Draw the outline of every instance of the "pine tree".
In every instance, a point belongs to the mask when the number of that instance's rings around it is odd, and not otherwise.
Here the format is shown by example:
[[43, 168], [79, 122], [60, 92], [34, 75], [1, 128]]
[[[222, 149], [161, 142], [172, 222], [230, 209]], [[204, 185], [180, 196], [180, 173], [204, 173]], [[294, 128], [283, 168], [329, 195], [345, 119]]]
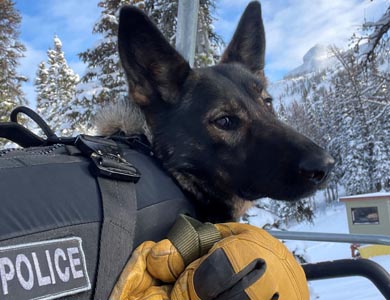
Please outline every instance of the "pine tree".
[[334, 111], [327, 116], [332, 120], [330, 124], [337, 124], [338, 127], [333, 134], [335, 143], [339, 153], [342, 171], [341, 181], [349, 194], [356, 194], [378, 191], [382, 189], [389, 189], [389, 174], [390, 168], [388, 160], [389, 154], [389, 143], [384, 141], [390, 141], [388, 120], [390, 116], [390, 105], [388, 88], [390, 81], [389, 74], [379, 70], [375, 58], [368, 64], [361, 64], [352, 51], [343, 52], [336, 49], [332, 49], [341, 65], [340, 69], [332, 77]]
[[[389, 123], [390, 115], [390, 93], [389, 89], [390, 83], [390, 76], [388, 67], [390, 59], [390, 40], [389, 36], [390, 24], [390, 5], [380, 18], [374, 22], [365, 22], [362, 26], [363, 34], [354, 34], [352, 37], [354, 53], [350, 55], [353, 59], [357, 61], [355, 69], [358, 70], [354, 83], [354, 87], [360, 86], [359, 97], [355, 98], [355, 111], [365, 125], [361, 129], [364, 136], [355, 133], [361, 142], [360, 159], [369, 164], [365, 167], [367, 168], [369, 182], [368, 191], [390, 190], [390, 163], [389, 159], [390, 155], [390, 127]], [[361, 172], [363, 162], [358, 163]], [[368, 184], [361, 183], [360, 186]]]
[[17, 68], [19, 59], [24, 56], [25, 46], [18, 41], [19, 35], [19, 28], [21, 21], [21, 17], [14, 7], [14, 2], [11, 0], [1, 0], [0, 3], [0, 121], [8, 121], [10, 112], [14, 107], [26, 104], [27, 101], [21, 88], [21, 83], [28, 80], [17, 73]]
[[48, 70], [46, 66], [46, 63], [42, 61], [39, 65], [37, 70], [35, 82], [34, 81], [35, 86], [35, 90], [37, 94], [37, 100], [38, 112], [43, 114], [47, 114], [45, 112], [48, 108], [50, 105], [49, 91], [48, 82]]
[[54, 45], [53, 49], [49, 49], [47, 52], [48, 59], [47, 68], [44, 62], [40, 63], [37, 73], [35, 83], [37, 94], [37, 111], [44, 117], [55, 132], [60, 135], [70, 135], [76, 129], [72, 117], [74, 110], [72, 103], [75, 96], [76, 88], [79, 78], [68, 65], [63, 52], [61, 40], [56, 35], [53, 40]]
[[374, 92], [370, 98], [378, 103], [371, 105], [371, 114], [372, 116], [370, 120], [375, 133], [375, 137], [373, 149], [374, 165], [373, 176], [375, 180], [375, 186], [377, 191], [381, 190], [390, 191], [390, 121], [389, 123], [390, 117], [390, 72], [384, 72], [375, 76]]
[[127, 85], [124, 73], [120, 65], [119, 56], [117, 50], [117, 41], [118, 19], [119, 9], [124, 5], [136, 5], [142, 9], [145, 5], [143, 1], [131, 0], [102, 0], [97, 5], [102, 8], [101, 16], [94, 26], [93, 31], [94, 34], [99, 34], [103, 37], [96, 46], [79, 54], [82, 61], [87, 64], [87, 70], [82, 78], [77, 90], [78, 110], [81, 113], [76, 117], [78, 122], [87, 128], [91, 128], [91, 118], [98, 109], [110, 103], [120, 101], [127, 98]]
[[357, 61], [351, 52], [339, 52], [337, 56], [343, 67], [336, 75], [338, 79], [336, 86], [336, 91], [339, 96], [342, 107], [341, 127], [343, 130], [339, 132], [339, 135], [344, 137], [344, 142], [341, 143], [341, 154], [343, 158], [343, 163], [344, 173], [342, 180], [346, 189], [349, 194], [359, 194], [375, 191], [374, 166], [374, 154], [373, 150], [374, 146], [376, 133], [373, 129], [371, 121], [371, 111], [372, 107], [368, 101], [366, 91], [372, 83], [370, 76]]

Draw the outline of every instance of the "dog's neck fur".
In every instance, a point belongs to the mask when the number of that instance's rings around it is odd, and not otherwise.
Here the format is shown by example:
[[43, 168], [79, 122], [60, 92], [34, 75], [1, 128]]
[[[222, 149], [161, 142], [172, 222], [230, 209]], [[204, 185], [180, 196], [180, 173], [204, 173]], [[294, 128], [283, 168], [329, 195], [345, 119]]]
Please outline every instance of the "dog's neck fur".
[[94, 121], [98, 134], [105, 136], [109, 136], [119, 132], [122, 132], [127, 135], [138, 134], [144, 134], [152, 145], [153, 137], [145, 119], [145, 116], [137, 104], [129, 98], [124, 98], [126, 99], [109, 104], [98, 111]]

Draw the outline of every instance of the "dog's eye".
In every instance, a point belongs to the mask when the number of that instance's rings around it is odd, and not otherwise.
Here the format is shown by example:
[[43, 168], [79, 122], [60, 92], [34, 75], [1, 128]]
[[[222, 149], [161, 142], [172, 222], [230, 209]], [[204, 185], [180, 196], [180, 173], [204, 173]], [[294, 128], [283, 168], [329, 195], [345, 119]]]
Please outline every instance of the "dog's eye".
[[224, 130], [234, 130], [238, 128], [239, 124], [239, 118], [238, 118], [234, 116], [223, 116], [214, 120], [213, 122], [217, 128]]
[[264, 103], [269, 107], [272, 107], [273, 99], [274, 98], [269, 97], [265, 97], [267, 98], [263, 99]]

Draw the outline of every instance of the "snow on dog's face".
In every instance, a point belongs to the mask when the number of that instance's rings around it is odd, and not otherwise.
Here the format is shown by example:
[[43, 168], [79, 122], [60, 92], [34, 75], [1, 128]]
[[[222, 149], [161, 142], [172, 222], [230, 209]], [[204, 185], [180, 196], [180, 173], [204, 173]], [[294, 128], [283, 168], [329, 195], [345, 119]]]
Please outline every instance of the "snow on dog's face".
[[224, 53], [220, 64], [209, 68], [192, 69], [182, 57], [166, 40], [145, 14], [133, 7], [125, 7], [121, 9], [118, 41], [121, 60], [128, 79], [130, 95], [141, 108], [153, 136], [153, 146], [157, 156], [167, 170], [190, 196], [197, 200], [205, 219], [216, 221], [226, 221], [236, 216], [243, 200], [254, 200], [264, 196], [276, 199], [293, 200], [311, 193], [319, 187], [326, 177], [334, 162], [327, 153], [308, 139], [282, 123], [277, 119], [272, 107], [272, 98], [267, 94], [264, 73], [265, 36], [259, 2], [251, 2], [245, 11], [232, 40]]

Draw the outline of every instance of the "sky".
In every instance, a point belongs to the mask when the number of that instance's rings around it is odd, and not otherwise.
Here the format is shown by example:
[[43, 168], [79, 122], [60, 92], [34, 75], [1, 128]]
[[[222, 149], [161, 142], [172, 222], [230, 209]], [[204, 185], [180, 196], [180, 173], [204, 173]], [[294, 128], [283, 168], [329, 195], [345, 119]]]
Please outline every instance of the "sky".
[[[375, 21], [382, 15], [390, 4], [390, 0], [262, 0], [261, 4], [266, 34], [266, 74], [271, 81], [279, 80], [288, 72], [301, 64], [304, 54], [316, 44], [331, 45], [346, 47], [352, 34], [357, 31], [364, 20]], [[68, 64], [80, 75], [84, 74], [85, 66], [78, 58], [77, 54], [91, 47], [98, 42], [99, 36], [92, 34], [92, 29], [100, 14], [100, 8], [96, 6], [99, 0], [14, 0], [16, 7], [22, 15], [21, 33], [20, 38], [27, 48], [26, 57], [22, 59], [19, 69], [20, 73], [28, 77], [30, 81], [22, 86], [31, 105], [35, 103], [35, 94], [33, 84], [38, 65], [41, 61], [46, 60], [46, 51], [53, 45], [53, 36], [56, 35], [61, 39]], [[216, 20], [214, 26], [217, 33], [221, 35], [226, 43], [230, 40], [240, 17], [246, 6], [251, 1], [245, 0], [216, 0], [217, 7], [215, 12]]]

